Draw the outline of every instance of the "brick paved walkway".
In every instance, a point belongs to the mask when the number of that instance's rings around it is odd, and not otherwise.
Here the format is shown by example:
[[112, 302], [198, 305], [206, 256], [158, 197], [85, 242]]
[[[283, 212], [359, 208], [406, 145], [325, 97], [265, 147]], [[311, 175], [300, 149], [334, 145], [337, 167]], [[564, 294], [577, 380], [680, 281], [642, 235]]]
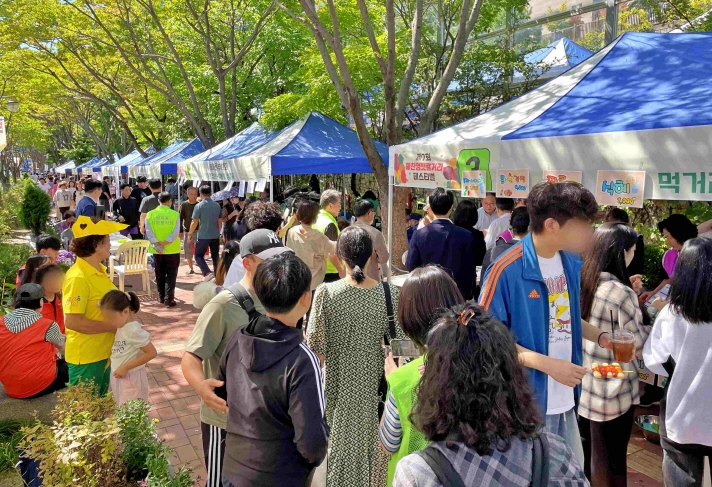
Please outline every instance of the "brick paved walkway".
[[[160, 437], [175, 450], [170, 460], [175, 467], [186, 465], [193, 469], [194, 478], [201, 477], [200, 486], [205, 486], [206, 473], [203, 458], [199, 411], [200, 400], [185, 380], [180, 369], [180, 362], [184, 349], [185, 340], [189, 337], [199, 313], [192, 305], [192, 288], [203, 279], [198, 275], [186, 276], [187, 266], [182, 264], [179, 271], [176, 295], [178, 306], [170, 310], [153, 299], [142, 298], [142, 309], [140, 316], [158, 351], [158, 357], [148, 364], [150, 399], [153, 404], [150, 415], [158, 420], [157, 431]], [[662, 487], [661, 461], [662, 453], [660, 447], [645, 441], [640, 433], [634, 433], [628, 451], [629, 486], [644, 487]], [[130, 276], [126, 282], [140, 290], [140, 279]], [[155, 282], [151, 291], [156, 292]]]

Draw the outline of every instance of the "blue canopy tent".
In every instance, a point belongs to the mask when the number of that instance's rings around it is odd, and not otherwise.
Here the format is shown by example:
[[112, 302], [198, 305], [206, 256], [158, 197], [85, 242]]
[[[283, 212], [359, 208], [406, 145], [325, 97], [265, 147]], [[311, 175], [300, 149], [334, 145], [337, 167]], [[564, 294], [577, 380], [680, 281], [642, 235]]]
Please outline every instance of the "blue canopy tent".
[[[140, 154], [138, 150], [134, 149], [134, 150], [122, 158], [113, 163], [106, 166], [102, 167], [102, 175], [118, 179], [121, 174], [127, 174], [129, 165], [139, 162], [145, 158]], [[153, 147], [149, 147], [146, 151], [149, 155], [153, 153]]]
[[168, 157], [172, 155], [184, 147], [187, 143], [179, 140], [174, 142], [163, 149], [150, 156], [147, 158], [137, 160], [128, 165], [128, 173], [131, 178], [135, 178], [141, 176], [150, 177], [150, 172], [149, 167], [151, 163], [163, 161]]
[[[312, 113], [276, 133], [269, 133], [259, 126], [254, 125], [237, 135], [229, 144], [223, 143], [224, 151], [215, 149], [205, 158], [203, 153], [179, 165], [179, 172], [189, 179], [226, 181], [270, 179], [277, 175], [370, 173], [371, 168], [355, 131], [320, 113]], [[384, 162], [388, 163], [388, 147], [380, 142], [375, 142], [376, 147]]]
[[[557, 181], [556, 173], [576, 171], [581, 183], [591, 190], [599, 201], [615, 200], [617, 206], [642, 206], [644, 199], [708, 201], [712, 199], [712, 174], [709, 170], [712, 133], [712, 33], [666, 34], [629, 32], [622, 35], [602, 50], [544, 85], [486, 113], [431, 134], [390, 148], [390, 155], [395, 162], [390, 173], [399, 175], [391, 186], [460, 188], [465, 181], [462, 172], [469, 170], [483, 170], [497, 193], [506, 188], [507, 178], [496, 171], [527, 170], [529, 186], [549, 178], [550, 172]], [[420, 165], [413, 162], [426, 153], [433, 164], [427, 168], [434, 180], [431, 184], [413, 176]], [[444, 171], [452, 160], [460, 178], [454, 180], [452, 171]]]
[[90, 172], [88, 169], [98, 162], [100, 161], [100, 160], [99, 156], [95, 156], [95, 157], [91, 159], [83, 164], [76, 166], [70, 170], [73, 174], [82, 174], [83, 171]]
[[162, 159], [149, 162], [144, 161], [136, 166], [136, 170], [141, 170], [143, 167], [148, 166], [150, 176], [156, 178], [165, 175], [169, 175], [178, 174], [177, 164], [182, 161], [189, 159], [194, 156], [201, 153], [205, 150], [203, 143], [197, 137], [191, 141], [184, 143], [180, 148]]

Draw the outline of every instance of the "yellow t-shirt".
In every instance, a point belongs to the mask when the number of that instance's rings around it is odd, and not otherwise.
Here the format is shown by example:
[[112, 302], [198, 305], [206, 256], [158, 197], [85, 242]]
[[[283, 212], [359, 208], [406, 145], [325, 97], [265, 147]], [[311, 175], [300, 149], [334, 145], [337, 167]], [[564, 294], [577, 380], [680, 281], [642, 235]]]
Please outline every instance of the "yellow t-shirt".
[[[65, 314], [80, 314], [89, 320], [103, 321], [103, 316], [98, 307], [99, 300], [108, 292], [116, 288], [106, 273], [106, 267], [101, 264], [101, 272], [81, 258], [77, 258], [75, 264], [68, 270], [63, 287], [63, 310]], [[83, 334], [66, 328], [66, 361], [71, 364], [79, 365], [93, 363], [110, 358], [115, 333]]]

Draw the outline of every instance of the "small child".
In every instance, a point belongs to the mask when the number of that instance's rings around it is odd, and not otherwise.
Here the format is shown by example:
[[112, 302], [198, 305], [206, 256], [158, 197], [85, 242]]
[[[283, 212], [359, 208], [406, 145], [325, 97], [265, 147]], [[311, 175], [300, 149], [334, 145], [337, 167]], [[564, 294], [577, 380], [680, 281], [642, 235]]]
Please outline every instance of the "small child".
[[117, 405], [121, 405], [129, 400], [136, 399], [148, 400], [148, 385], [145, 364], [157, 356], [157, 352], [154, 346], [150, 341], [150, 336], [141, 326], [135, 315], [140, 309], [139, 297], [133, 292], [126, 293], [118, 290], [112, 290], [105, 294], [99, 302], [99, 306], [105, 318], [109, 318], [113, 314], [120, 315], [124, 324], [117, 329], [112, 350], [111, 361], [112, 374], [110, 380], [110, 387]]
[[60, 233], [69, 228], [73, 225], [76, 220], [76, 213], [72, 210], [68, 210], [62, 216], [62, 220], [60, 224]]

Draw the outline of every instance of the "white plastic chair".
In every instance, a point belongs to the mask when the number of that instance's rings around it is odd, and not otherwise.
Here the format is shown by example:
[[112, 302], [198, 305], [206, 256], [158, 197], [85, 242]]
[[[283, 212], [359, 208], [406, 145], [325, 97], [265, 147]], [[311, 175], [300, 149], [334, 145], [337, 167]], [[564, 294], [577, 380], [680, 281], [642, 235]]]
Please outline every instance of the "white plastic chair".
[[[132, 240], [122, 244], [117, 250], [115, 255], [110, 256], [110, 278], [113, 283], [114, 273], [118, 274], [119, 280], [119, 290], [124, 291], [126, 275], [141, 274], [143, 283], [143, 289], [146, 294], [150, 295], [150, 282], [148, 264], [148, 250], [150, 243], [148, 240]], [[123, 254], [124, 258], [124, 265], [116, 265]]]

